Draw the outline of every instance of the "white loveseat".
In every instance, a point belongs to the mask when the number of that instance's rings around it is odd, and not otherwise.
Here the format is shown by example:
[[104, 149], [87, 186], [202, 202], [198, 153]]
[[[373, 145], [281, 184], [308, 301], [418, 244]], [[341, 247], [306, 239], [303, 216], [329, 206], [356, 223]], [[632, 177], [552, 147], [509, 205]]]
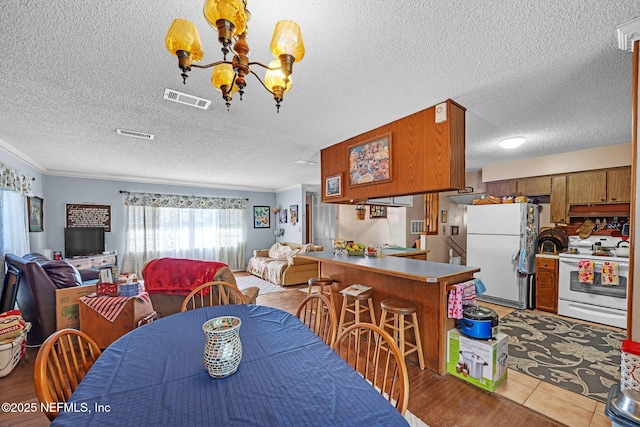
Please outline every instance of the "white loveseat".
[[254, 256], [250, 259], [247, 267], [247, 271], [269, 282], [282, 286], [286, 286], [307, 283], [308, 279], [318, 275], [318, 265], [317, 261], [302, 259], [294, 256], [299, 253], [318, 251], [322, 251], [324, 247], [311, 244], [299, 244], [284, 242], [282, 243], [276, 243], [268, 249], [264, 249], [254, 250]]

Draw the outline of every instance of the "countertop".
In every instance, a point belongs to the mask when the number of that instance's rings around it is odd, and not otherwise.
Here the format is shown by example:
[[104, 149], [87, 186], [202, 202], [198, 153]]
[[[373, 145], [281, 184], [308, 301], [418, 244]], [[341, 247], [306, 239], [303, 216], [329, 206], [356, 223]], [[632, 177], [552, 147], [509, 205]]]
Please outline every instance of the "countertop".
[[[374, 270], [383, 273], [431, 283], [436, 283], [448, 277], [463, 274], [474, 273], [481, 270], [475, 267], [443, 263], [421, 260], [410, 259], [403, 257], [388, 256], [374, 257], [340, 255], [334, 255], [333, 252], [309, 252], [295, 255], [298, 257], [342, 265], [364, 270]], [[383, 254], [390, 251], [389, 249], [384, 249]]]
[[410, 254], [412, 255], [425, 254], [429, 252], [429, 250], [418, 249], [414, 248], [394, 247], [382, 247], [382, 255], [406, 255]]
[[559, 259], [559, 254], [545, 253], [539, 253], [535, 255], [537, 259], [538, 258], [544, 258], [555, 259]]

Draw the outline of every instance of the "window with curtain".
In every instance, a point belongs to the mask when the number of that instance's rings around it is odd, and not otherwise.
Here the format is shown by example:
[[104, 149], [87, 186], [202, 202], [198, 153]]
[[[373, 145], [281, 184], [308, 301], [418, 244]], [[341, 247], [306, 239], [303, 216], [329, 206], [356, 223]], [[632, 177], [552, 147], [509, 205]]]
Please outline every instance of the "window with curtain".
[[226, 263], [231, 270], [242, 270], [245, 266], [245, 219], [246, 199], [239, 199], [151, 194], [145, 193], [128, 193], [125, 198], [125, 251], [123, 259], [123, 271], [141, 273], [143, 265], [154, 258], [169, 257], [216, 261]]
[[[0, 253], [1, 261], [4, 267], [4, 254], [11, 253], [21, 257], [30, 251], [26, 206], [26, 196], [32, 193], [32, 177], [21, 173], [17, 170], [0, 163]], [[4, 283], [4, 268], [0, 268], [0, 283]]]

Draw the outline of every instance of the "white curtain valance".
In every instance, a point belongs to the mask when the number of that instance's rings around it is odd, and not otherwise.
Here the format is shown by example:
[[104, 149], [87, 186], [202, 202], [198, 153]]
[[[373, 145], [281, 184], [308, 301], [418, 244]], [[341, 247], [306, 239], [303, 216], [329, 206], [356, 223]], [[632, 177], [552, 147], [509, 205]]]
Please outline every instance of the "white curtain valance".
[[212, 197], [190, 196], [143, 193], [126, 193], [124, 204], [127, 206], [139, 206], [162, 207], [180, 208], [203, 209], [245, 209], [247, 204], [247, 200], [243, 198], [228, 198]]
[[33, 177], [24, 174], [15, 169], [0, 163], [0, 189], [19, 192], [21, 194], [32, 195], [32, 185]]

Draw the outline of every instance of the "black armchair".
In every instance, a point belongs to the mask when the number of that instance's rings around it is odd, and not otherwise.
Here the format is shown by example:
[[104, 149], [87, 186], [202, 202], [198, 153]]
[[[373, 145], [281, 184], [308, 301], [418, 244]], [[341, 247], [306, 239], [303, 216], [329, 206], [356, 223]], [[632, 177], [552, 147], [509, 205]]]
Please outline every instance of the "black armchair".
[[20, 272], [20, 277], [17, 294], [17, 303], [24, 319], [33, 325], [27, 337], [28, 345], [39, 345], [50, 335], [56, 331], [56, 301], [55, 290], [69, 287], [82, 285], [82, 278], [77, 269], [67, 262], [62, 260], [51, 260], [38, 253], [31, 253], [21, 257], [11, 254], [5, 254], [5, 260], [8, 268], [14, 268]]

